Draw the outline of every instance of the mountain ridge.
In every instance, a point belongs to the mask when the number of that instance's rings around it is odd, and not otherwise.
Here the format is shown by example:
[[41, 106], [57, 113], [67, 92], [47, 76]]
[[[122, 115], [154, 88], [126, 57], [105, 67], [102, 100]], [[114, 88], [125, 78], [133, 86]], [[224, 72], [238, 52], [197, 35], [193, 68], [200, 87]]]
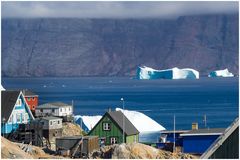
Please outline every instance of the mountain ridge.
[[97, 19], [57, 18], [19, 19], [2, 19], [2, 76], [9, 77], [66, 77], [89, 76], [135, 76], [137, 67], [145, 65], [157, 69], [164, 69], [176, 67], [185, 68], [192, 68], [198, 70], [201, 75], [205, 75], [214, 70], [227, 68], [235, 74], [238, 74], [238, 14], [232, 14], [230, 15], [215, 15], [193, 16], [185, 16], [170, 20], [156, 19]]

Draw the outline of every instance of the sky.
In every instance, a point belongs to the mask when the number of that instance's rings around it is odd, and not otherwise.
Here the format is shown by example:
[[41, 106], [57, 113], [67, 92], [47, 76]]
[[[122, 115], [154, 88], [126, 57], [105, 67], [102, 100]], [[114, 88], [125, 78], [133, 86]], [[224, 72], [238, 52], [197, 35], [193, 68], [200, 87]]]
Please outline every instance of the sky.
[[132, 2], [128, 1], [122, 2], [117, 1], [113, 2], [108, 1], [98, 2], [75, 2], [65, 2], [61, 1], [49, 2], [45, 1], [45, 2], [30, 1], [26, 2], [3, 1], [1, 6], [2, 12], [2, 17], [7, 18], [35, 18], [44, 17], [49, 18], [51, 17], [56, 18], [60, 17], [69, 18], [150, 18], [176, 18], [180, 16], [196, 15], [211, 14], [225, 14], [238, 13], [238, 2], [228, 2], [224, 1], [216, 2], [209, 2], [199, 1], [191, 2], [187, 1], [183, 2], [177, 1], [179, 2], [163, 2], [148, 2], [144, 1], [140, 2]]

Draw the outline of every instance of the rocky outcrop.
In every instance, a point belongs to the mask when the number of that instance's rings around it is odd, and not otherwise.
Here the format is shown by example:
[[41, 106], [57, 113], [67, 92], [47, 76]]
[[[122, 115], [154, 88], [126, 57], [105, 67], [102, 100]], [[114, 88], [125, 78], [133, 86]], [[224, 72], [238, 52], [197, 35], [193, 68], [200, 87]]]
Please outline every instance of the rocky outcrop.
[[216, 15], [188, 16], [170, 20], [156, 19], [65, 19], [61, 18], [51, 19], [2, 19], [2, 75], [11, 77], [18, 76], [113, 76], [135, 76], [137, 67], [143, 65], [158, 69], [172, 68], [176, 66], [180, 68], [192, 68], [198, 70], [201, 74], [207, 74], [211, 71], [221, 68], [228, 68], [234, 74], [238, 74], [238, 14], [233, 15]]
[[41, 159], [39, 158], [44, 159], [42, 158], [47, 159], [51, 158], [54, 159], [59, 159], [63, 158], [63, 157], [51, 155], [44, 152], [42, 148], [30, 145], [32, 146], [28, 147], [31, 149], [27, 152], [25, 152], [26, 150], [20, 148], [26, 148], [24, 147], [28, 145], [27, 144], [15, 143], [8, 140], [2, 137], [1, 138], [1, 159]]
[[80, 126], [74, 123], [65, 122], [64, 121], [63, 126], [62, 130], [63, 128], [62, 136], [70, 136], [83, 135], [82, 130]]
[[131, 143], [127, 144], [124, 144], [108, 146], [103, 147], [98, 151], [93, 152], [90, 158], [103, 158], [122, 159], [190, 159], [199, 158], [197, 157], [189, 154], [179, 153], [181, 152], [175, 153], [174, 153], [157, 149], [150, 146], [139, 143]]

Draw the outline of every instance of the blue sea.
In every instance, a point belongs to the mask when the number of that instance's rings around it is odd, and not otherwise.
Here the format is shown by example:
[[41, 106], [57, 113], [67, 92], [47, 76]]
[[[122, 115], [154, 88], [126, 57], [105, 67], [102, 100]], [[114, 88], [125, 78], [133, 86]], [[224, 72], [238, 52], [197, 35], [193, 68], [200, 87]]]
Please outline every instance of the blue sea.
[[[207, 127], [212, 128], [226, 128], [239, 114], [239, 107], [238, 78], [209, 78], [205, 77], [198, 80], [139, 80], [128, 77], [92, 77], [70, 78], [6, 78], [2, 77], [2, 86], [6, 89], [31, 89], [39, 95], [39, 105], [48, 102], [60, 101], [71, 104], [73, 99], [74, 105], [74, 115], [103, 115], [109, 107], [113, 109], [117, 107], [121, 108], [122, 104], [120, 100], [123, 97], [125, 101], [125, 109], [138, 111], [144, 113], [169, 130], [173, 129], [173, 118], [175, 113], [176, 119], [176, 129], [190, 129], [192, 122], [198, 122], [200, 128], [204, 127], [203, 117], [206, 113], [207, 119]], [[140, 140], [145, 141], [154, 142], [158, 140], [159, 133], [151, 133], [153, 134], [141, 135]]]

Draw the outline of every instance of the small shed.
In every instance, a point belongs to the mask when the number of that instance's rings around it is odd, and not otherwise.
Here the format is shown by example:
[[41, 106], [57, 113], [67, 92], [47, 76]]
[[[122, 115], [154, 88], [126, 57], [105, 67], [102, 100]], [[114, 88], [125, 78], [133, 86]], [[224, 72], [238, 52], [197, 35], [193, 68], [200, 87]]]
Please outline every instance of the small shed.
[[97, 136], [83, 136], [85, 137], [79, 136], [69, 136], [71, 137], [66, 137], [56, 138], [56, 152], [61, 155], [64, 155], [72, 157], [86, 157], [94, 150], [99, 149], [98, 138]]
[[196, 154], [200, 155], [205, 152], [210, 145], [221, 135], [222, 135], [225, 129], [223, 128], [215, 128], [211, 129], [204, 129], [192, 130], [188, 132], [179, 135], [183, 137], [183, 152], [186, 153]]

